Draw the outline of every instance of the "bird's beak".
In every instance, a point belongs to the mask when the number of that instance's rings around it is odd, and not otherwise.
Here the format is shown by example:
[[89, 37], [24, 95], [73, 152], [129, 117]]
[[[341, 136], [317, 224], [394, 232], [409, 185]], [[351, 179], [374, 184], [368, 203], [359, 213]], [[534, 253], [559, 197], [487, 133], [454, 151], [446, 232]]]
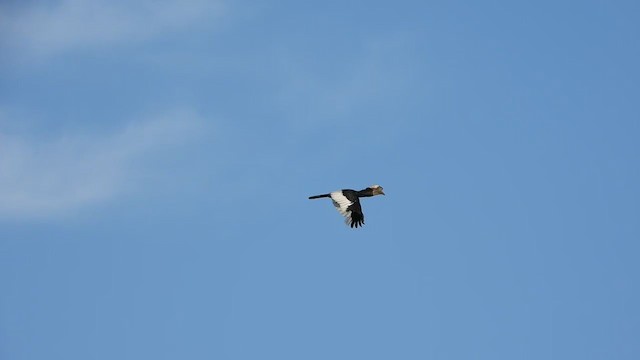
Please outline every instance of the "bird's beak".
[[382, 191], [379, 192], [383, 195], [384, 195], [386, 194]]

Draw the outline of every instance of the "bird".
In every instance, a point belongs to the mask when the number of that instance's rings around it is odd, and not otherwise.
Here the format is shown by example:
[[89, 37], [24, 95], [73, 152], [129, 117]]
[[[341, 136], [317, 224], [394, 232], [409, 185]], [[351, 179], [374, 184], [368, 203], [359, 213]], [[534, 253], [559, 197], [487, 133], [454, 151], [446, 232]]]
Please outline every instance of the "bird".
[[364, 224], [364, 217], [360, 203], [359, 198], [364, 197], [370, 197], [378, 195], [385, 195], [383, 188], [379, 185], [373, 185], [362, 190], [357, 191], [350, 189], [337, 190], [327, 194], [310, 196], [309, 199], [315, 199], [329, 197], [332, 201], [338, 212], [345, 217], [345, 223], [352, 228], [362, 227]]

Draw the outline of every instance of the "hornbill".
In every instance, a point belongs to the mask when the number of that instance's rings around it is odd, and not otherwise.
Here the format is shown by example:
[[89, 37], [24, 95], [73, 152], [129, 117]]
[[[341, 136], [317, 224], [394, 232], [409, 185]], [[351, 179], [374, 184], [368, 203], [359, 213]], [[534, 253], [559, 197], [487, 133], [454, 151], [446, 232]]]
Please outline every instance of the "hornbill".
[[359, 191], [348, 189], [339, 190], [326, 194], [311, 196], [308, 199], [314, 199], [328, 197], [332, 199], [333, 204], [341, 215], [345, 216], [345, 223], [352, 228], [364, 225], [364, 217], [360, 203], [359, 198], [364, 197], [371, 197], [377, 195], [385, 195], [381, 186], [377, 185], [373, 185], [371, 186]]

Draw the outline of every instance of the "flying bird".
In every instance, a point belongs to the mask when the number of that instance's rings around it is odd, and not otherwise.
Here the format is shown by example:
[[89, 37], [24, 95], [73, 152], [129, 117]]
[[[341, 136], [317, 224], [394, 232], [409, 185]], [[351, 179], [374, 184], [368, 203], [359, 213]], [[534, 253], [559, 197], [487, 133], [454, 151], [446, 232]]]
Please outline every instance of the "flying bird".
[[359, 198], [364, 197], [371, 197], [377, 195], [385, 195], [381, 186], [377, 185], [373, 185], [371, 186], [359, 191], [348, 189], [339, 190], [326, 194], [311, 196], [308, 199], [315, 199], [328, 197], [332, 199], [333, 204], [339, 213], [345, 217], [345, 223], [352, 228], [364, 225], [364, 217], [360, 203]]

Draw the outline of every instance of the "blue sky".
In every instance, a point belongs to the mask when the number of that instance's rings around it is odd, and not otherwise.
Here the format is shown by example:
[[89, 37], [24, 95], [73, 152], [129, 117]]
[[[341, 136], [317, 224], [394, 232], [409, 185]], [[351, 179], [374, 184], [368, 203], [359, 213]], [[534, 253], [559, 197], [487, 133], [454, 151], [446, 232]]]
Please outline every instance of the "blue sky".
[[[3, 2], [0, 6], [0, 359], [637, 359], [640, 355], [639, 266], [640, 241], [640, 83], [639, 4], [631, 1], [488, 1], [305, 2], [291, 1], [65, 1]], [[388, 196], [362, 200], [367, 223], [363, 229], [348, 229], [328, 199], [309, 201], [308, 196], [344, 188], [362, 188], [373, 184], [383, 185]]]

